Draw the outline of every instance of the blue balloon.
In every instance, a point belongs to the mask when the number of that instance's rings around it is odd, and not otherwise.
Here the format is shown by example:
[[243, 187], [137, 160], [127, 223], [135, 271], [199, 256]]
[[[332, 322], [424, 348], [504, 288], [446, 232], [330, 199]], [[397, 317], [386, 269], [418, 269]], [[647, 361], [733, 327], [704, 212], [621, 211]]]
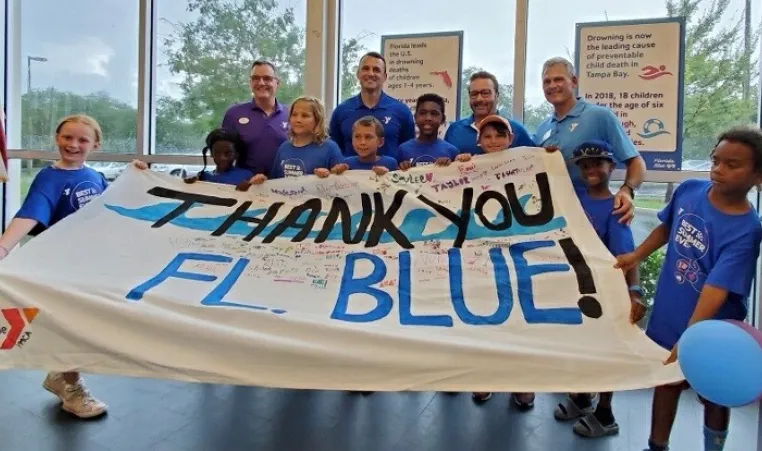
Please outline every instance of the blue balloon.
[[686, 380], [699, 395], [716, 404], [728, 407], [744, 406], [759, 400], [762, 395], [762, 348], [758, 337], [733, 322], [716, 320], [706, 320], [698, 323], [686, 330], [678, 344], [678, 361]]

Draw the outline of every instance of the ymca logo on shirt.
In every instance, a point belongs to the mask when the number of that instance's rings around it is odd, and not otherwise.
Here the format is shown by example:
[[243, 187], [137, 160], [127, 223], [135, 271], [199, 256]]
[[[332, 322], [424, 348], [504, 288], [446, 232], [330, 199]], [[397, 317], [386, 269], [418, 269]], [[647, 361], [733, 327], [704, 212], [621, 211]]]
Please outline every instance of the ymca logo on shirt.
[[297, 177], [305, 175], [305, 165], [303, 160], [296, 158], [290, 158], [285, 160], [282, 164], [283, 168], [283, 173], [284, 177]]
[[412, 164], [417, 167], [420, 166], [425, 166], [432, 165], [436, 162], [436, 158], [434, 156], [428, 155], [421, 155], [413, 160]]
[[707, 276], [700, 269], [697, 261], [706, 256], [709, 247], [708, 239], [709, 235], [706, 223], [703, 218], [693, 214], [684, 214], [677, 217], [677, 225], [672, 242], [676, 252], [682, 257], [677, 260], [674, 276], [679, 284], [689, 283], [698, 293], [700, 290]]
[[578, 124], [579, 123], [575, 122], [570, 125], [569, 130], [571, 132], [575, 132], [573, 131], [577, 128]]
[[383, 122], [385, 125], [390, 123], [390, 122], [392, 118], [391, 116], [386, 116], [383, 118]]
[[71, 206], [76, 210], [83, 208], [86, 205], [93, 199], [101, 194], [103, 188], [91, 181], [83, 181], [76, 185], [73, 189], [67, 188], [64, 191], [64, 195], [69, 197]]

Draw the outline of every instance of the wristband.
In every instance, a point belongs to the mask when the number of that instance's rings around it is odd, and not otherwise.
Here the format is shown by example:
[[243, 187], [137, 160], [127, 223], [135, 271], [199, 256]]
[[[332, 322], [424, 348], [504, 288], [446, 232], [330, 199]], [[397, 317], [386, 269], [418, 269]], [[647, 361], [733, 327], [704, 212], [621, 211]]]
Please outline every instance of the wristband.
[[627, 188], [629, 189], [631, 197], [634, 201], [635, 195], [635, 190], [631, 185], [626, 182], [624, 184], [623, 182], [622, 188], [626, 187]]
[[633, 285], [628, 288], [629, 292], [633, 292], [637, 294], [641, 297], [643, 297], [643, 293], [644, 295], [642, 288], [638, 285]]

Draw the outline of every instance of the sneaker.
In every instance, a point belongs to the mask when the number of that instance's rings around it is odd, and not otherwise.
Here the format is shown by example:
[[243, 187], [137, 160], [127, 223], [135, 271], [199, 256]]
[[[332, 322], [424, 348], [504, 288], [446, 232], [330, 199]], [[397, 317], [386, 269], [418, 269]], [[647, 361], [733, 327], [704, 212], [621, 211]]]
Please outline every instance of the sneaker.
[[43, 383], [43, 388], [58, 397], [63, 401], [65, 396], [66, 384], [62, 373], [49, 372]]
[[99, 416], [106, 413], [107, 409], [106, 404], [92, 396], [81, 380], [75, 385], [68, 385], [65, 390], [62, 409], [80, 418], [91, 418]]

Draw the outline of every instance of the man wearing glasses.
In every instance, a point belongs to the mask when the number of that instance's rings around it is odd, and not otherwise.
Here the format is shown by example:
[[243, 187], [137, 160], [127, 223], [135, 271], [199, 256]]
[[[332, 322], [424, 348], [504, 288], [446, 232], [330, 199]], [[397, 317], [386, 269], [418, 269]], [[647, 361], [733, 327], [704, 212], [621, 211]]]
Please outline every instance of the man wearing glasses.
[[222, 127], [229, 130], [238, 132], [246, 144], [247, 150], [245, 158], [241, 156], [239, 166], [249, 169], [255, 174], [262, 174], [269, 177], [277, 149], [287, 138], [288, 116], [288, 108], [278, 102], [275, 95], [279, 82], [274, 65], [268, 61], [256, 60], [251, 67], [249, 86], [252, 94], [252, 100], [247, 102], [232, 106], [226, 111], [222, 123]]
[[[470, 104], [473, 114], [466, 118], [452, 123], [445, 134], [444, 140], [456, 146], [461, 153], [468, 153], [472, 155], [477, 155], [483, 153], [477, 142], [477, 127], [480, 121], [489, 115], [498, 114], [497, 107], [499, 95], [499, 87], [496, 77], [489, 72], [481, 71], [475, 73], [470, 77], [468, 89]], [[513, 120], [509, 120], [514, 136], [513, 142], [510, 147], [536, 146], [524, 126]]]

